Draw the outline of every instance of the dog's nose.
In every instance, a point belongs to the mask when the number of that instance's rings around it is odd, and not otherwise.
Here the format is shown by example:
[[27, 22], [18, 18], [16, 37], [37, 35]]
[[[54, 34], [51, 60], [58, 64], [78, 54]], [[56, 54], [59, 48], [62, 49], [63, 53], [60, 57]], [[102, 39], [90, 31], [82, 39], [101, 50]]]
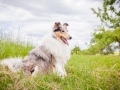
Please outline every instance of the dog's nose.
[[72, 39], [71, 35], [69, 38], [70, 39]]

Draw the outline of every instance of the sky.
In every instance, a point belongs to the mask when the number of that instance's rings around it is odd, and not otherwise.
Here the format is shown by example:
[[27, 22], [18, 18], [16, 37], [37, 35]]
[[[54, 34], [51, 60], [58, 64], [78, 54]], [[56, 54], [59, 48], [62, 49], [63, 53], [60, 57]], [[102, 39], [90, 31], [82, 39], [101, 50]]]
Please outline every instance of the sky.
[[78, 46], [82, 49], [86, 49], [89, 47], [85, 44], [88, 43], [89, 43], [91, 38], [92, 38], [92, 32], [100, 25], [100, 21], [92, 11], [91, 8], [93, 8], [97, 10], [98, 7], [102, 7], [103, 0], [0, 0], [0, 30], [1, 30], [5, 32], [13, 32], [13, 36], [15, 37], [20, 35], [22, 38], [22, 40], [28, 40], [28, 37], [30, 41], [35, 44], [40, 44], [41, 41], [43, 37], [47, 34], [51, 32], [55, 22], [61, 22], [61, 24], [66, 23], [70, 24], [69, 25], [68, 29], [69, 31], [70, 36], [71, 35], [73, 39], [69, 41], [70, 48], [74, 48], [75, 45], [80, 45]]

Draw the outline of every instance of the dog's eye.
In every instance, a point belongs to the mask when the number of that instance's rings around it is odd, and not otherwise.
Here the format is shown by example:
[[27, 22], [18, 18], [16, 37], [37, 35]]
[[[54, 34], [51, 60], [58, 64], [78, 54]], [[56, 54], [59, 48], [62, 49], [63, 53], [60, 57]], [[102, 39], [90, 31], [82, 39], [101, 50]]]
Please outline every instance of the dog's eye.
[[62, 32], [64, 32], [63, 29]]

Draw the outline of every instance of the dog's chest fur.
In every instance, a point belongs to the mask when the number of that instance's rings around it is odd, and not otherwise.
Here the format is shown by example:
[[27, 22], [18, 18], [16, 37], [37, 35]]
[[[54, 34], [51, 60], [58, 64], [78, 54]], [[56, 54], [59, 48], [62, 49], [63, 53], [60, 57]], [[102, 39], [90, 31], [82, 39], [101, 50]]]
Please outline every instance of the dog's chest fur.
[[58, 63], [59, 62], [60, 62], [64, 64], [68, 63], [67, 62], [70, 58], [70, 50], [68, 46], [62, 42], [60, 42], [62, 41], [54, 38], [53, 39], [53, 35], [51, 34], [47, 35], [46, 36], [43, 40], [41, 45], [43, 46], [48, 50], [49, 50], [50, 53], [54, 56], [56, 60], [59, 59]]

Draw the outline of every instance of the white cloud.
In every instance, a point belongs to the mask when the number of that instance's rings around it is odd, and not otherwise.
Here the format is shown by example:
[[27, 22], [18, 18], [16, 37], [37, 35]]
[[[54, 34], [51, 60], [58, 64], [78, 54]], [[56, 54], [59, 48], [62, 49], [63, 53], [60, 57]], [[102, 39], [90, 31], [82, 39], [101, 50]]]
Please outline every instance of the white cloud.
[[70, 42], [70, 47], [73, 48], [77, 43], [83, 49], [87, 48], [87, 45], [86, 47], [85, 42], [89, 42], [91, 38], [91, 32], [93, 32], [94, 28], [96, 28], [100, 23], [98, 18], [96, 18], [96, 17], [90, 9], [90, 8], [94, 7], [93, 8], [101, 7], [102, 3], [102, 0], [49, 0], [51, 1], [45, 0], [1, 0], [0, 3], [0, 26], [4, 31], [6, 26], [8, 30], [19, 30], [20, 28], [21, 32], [26, 36], [24, 37], [34, 37], [34, 41], [39, 39], [39, 40], [47, 33], [51, 32], [54, 22], [59, 21], [63, 23], [63, 22], [67, 22], [69, 25], [68, 29], [70, 34], [73, 38]]

